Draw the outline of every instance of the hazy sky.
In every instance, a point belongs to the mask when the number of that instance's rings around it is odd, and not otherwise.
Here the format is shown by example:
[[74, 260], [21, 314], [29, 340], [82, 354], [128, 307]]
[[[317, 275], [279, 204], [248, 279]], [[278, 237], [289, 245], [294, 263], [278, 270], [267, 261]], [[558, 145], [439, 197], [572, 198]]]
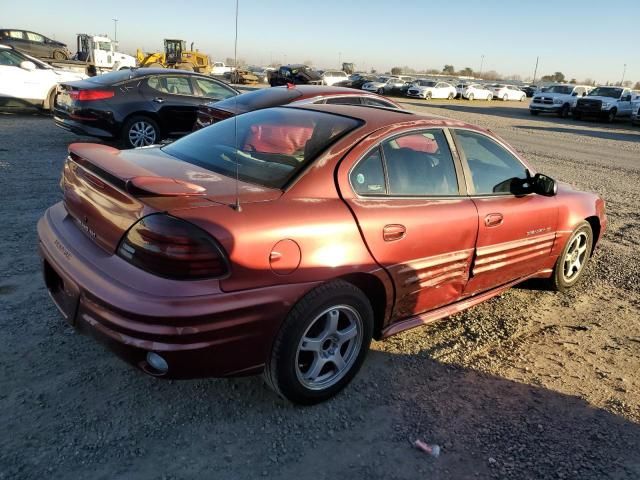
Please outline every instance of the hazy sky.
[[[339, 60], [355, 62], [357, 69], [387, 70], [394, 66], [441, 69], [447, 63], [461, 69], [468, 66], [478, 71], [484, 54], [483, 71], [495, 70], [506, 75], [518, 74], [525, 78], [533, 75], [537, 55], [540, 57], [538, 76], [560, 71], [568, 78], [584, 79], [589, 77], [601, 82], [620, 81], [627, 63], [625, 79], [640, 82], [640, 0], [618, 0], [610, 4], [602, 1], [540, 0], [534, 2], [486, 0], [430, 1], [406, 0], [309, 1], [299, 0], [240, 0], [238, 57], [257, 64], [267, 64], [273, 61], [292, 63], [312, 60], [317, 67], [336, 67]], [[75, 51], [75, 33], [106, 33], [113, 37], [114, 25], [113, 18], [117, 18], [118, 38], [121, 50], [131, 54], [139, 47], [148, 51], [162, 48], [162, 38], [182, 38], [217, 60], [233, 57], [235, 0], [190, 0], [181, 2], [156, 0], [111, 0], [104, 2], [65, 0], [1, 0], [4, 5], [0, 27], [30, 29], [65, 42]]]

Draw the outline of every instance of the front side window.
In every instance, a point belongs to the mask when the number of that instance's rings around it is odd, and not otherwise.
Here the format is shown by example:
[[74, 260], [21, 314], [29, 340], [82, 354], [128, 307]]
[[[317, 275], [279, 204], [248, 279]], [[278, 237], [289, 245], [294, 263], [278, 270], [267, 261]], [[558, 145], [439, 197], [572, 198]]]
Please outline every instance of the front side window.
[[196, 77], [192, 77], [195, 83], [202, 94], [197, 96], [202, 96], [219, 100], [225, 99], [236, 95], [235, 91], [220, 84], [212, 80]]
[[44, 43], [44, 37], [38, 34], [31, 32], [26, 32], [26, 35], [29, 41], [40, 43]]
[[382, 148], [388, 176], [389, 194], [397, 196], [444, 196], [455, 195], [459, 194], [456, 174], [452, 155], [445, 136], [442, 130], [430, 130], [426, 132], [413, 133], [397, 137], [382, 144]]
[[456, 135], [460, 148], [465, 154], [470, 171], [475, 194], [483, 195], [496, 194], [515, 193], [521, 182], [517, 181], [527, 179], [527, 172], [525, 167], [516, 157], [503, 147], [488, 137], [479, 133], [463, 130], [457, 130]]

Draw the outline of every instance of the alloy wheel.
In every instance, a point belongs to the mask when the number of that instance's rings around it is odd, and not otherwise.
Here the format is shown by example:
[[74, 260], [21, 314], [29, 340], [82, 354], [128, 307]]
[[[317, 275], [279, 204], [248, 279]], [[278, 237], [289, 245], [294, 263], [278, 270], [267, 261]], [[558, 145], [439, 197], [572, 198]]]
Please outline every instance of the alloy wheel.
[[156, 142], [156, 131], [153, 125], [145, 121], [141, 120], [134, 123], [130, 128], [128, 134], [129, 141], [132, 146], [137, 147], [152, 145]]
[[564, 257], [562, 275], [565, 282], [572, 282], [580, 273], [586, 263], [588, 252], [588, 235], [584, 232], [580, 232], [572, 239]]
[[334, 385], [347, 374], [357, 359], [363, 339], [363, 322], [359, 313], [351, 307], [346, 305], [338, 305], [327, 309], [316, 316], [302, 336], [297, 348], [296, 359], [296, 374], [300, 382], [307, 388], [311, 390], [324, 390]]

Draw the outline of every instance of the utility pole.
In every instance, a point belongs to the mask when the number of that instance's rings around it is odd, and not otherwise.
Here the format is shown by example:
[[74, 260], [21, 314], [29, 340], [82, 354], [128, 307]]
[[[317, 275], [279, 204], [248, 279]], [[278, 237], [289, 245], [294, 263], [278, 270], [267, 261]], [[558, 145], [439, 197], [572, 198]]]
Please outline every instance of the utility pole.
[[539, 61], [539, 57], [540, 56], [536, 57], [536, 64], [535, 66], [533, 78], [533, 82], [531, 83], [535, 84], [536, 80], [538, 65]]
[[117, 24], [118, 20], [117, 18], [113, 18], [114, 26], [114, 42], [117, 42]]
[[622, 79], [620, 85], [623, 86], [624, 80], [625, 77], [627, 64], [625, 62], [623, 69]]
[[479, 76], [482, 77], [483, 67], [484, 60], [485, 56], [483, 53], [481, 56], [481, 61], [480, 72]]

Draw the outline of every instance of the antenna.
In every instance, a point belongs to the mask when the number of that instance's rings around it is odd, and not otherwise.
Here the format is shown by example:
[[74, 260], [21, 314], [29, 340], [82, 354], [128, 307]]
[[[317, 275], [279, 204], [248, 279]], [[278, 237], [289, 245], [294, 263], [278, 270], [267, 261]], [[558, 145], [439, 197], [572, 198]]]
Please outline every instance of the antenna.
[[[235, 186], [235, 204], [230, 206], [236, 211], [239, 212], [243, 211], [240, 205], [239, 192], [239, 171], [238, 148], [237, 121], [237, 98], [234, 99], [236, 115], [234, 117], [234, 130], [235, 162], [236, 177]], [[237, 54], [238, 32], [238, 22], [239, 0], [236, 0], [235, 25], [234, 59], [234, 67], [237, 73]]]

